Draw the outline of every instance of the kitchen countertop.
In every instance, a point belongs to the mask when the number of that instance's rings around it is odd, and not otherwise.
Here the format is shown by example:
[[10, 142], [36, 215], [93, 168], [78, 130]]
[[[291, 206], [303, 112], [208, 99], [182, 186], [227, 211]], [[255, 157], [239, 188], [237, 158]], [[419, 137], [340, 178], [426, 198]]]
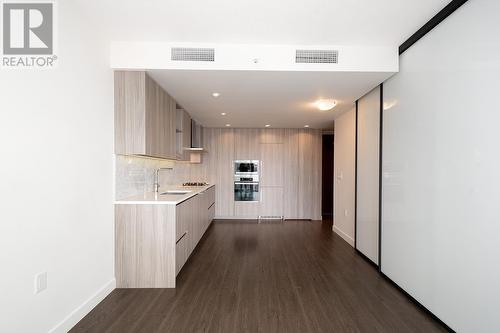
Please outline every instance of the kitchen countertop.
[[[138, 195], [129, 197], [115, 201], [115, 204], [174, 204], [176, 205], [206, 190], [215, 185], [214, 184], [210, 184], [205, 186], [172, 186], [160, 187], [159, 193], [147, 192], [142, 195]], [[172, 190], [181, 190], [192, 191], [183, 195], [161, 195], [161, 193]]]

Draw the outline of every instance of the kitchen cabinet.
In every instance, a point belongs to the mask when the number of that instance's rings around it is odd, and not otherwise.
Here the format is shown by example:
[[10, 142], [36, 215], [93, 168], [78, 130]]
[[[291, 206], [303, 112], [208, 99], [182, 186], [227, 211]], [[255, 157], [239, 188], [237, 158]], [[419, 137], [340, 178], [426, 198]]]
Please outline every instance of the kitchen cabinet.
[[264, 129], [260, 129], [259, 143], [270, 144], [275, 144], [284, 143], [285, 139], [285, 133], [286, 129], [277, 129], [268, 128]]
[[126, 155], [140, 155], [172, 159], [176, 159], [175, 148], [176, 138], [175, 134], [176, 126], [175, 100], [164, 91], [145, 71], [116, 71], [114, 75], [115, 121], [115, 153]]
[[177, 275], [180, 271], [187, 259], [189, 255], [189, 250], [190, 244], [189, 237], [190, 237], [189, 233], [191, 220], [192, 210], [190, 209], [192, 205], [190, 199], [183, 204], [176, 206], [176, 251], [175, 249], [176, 257], [176, 269], [175, 274]]
[[[234, 139], [235, 143], [234, 150], [235, 150], [234, 157], [235, 160], [261, 160], [261, 146], [259, 142], [260, 138], [260, 129], [243, 129], [234, 129]], [[254, 219], [259, 216], [260, 204], [260, 200], [258, 201], [234, 201], [234, 215], [240, 218], [249, 219]], [[234, 185], [232, 188], [233, 201], [234, 199]], [[234, 165], [232, 171], [233, 169], [232, 176], [234, 173]]]
[[[258, 215], [262, 217], [280, 217], [284, 216], [284, 206], [283, 201], [284, 171], [285, 167], [284, 160], [284, 143], [261, 143], [260, 146], [261, 153], [260, 192], [260, 197], [261, 197]], [[271, 136], [267, 135], [268, 141], [273, 142], [280, 141], [275, 138], [280, 138], [284, 137], [280, 134]]]
[[298, 196], [297, 207], [297, 218], [302, 219], [321, 219], [321, 192], [322, 152], [321, 133], [319, 130], [305, 129], [300, 129], [298, 135], [298, 165], [299, 169], [298, 186], [297, 192]]
[[[187, 111], [183, 110], [182, 115], [182, 145], [183, 149], [190, 148], [191, 148], [191, 142], [192, 136], [191, 138], [192, 133], [191, 126], [192, 119]], [[184, 152], [184, 158], [185, 160], [189, 160], [189, 152], [185, 151]]]
[[117, 204], [115, 208], [115, 270], [116, 284], [118, 288], [170, 288], [175, 287], [176, 233], [175, 214], [176, 214], [175, 205], [161, 204]]
[[250, 201], [235, 201], [234, 204], [234, 215], [239, 218], [246, 219], [254, 219], [258, 217], [260, 212], [261, 201], [254, 201], [256, 202]]
[[185, 149], [187, 148], [191, 148], [191, 118], [188, 112], [184, 109], [178, 108], [176, 111], [176, 156], [178, 160], [189, 161], [190, 159], [190, 152]]
[[284, 145], [282, 144], [269, 143], [269, 144], [260, 144], [261, 155], [260, 159], [261, 161], [261, 165], [260, 178], [261, 186], [283, 186], [284, 181], [283, 177], [284, 167]]
[[259, 139], [260, 129], [237, 129], [234, 131], [235, 151], [235, 160], [260, 160], [260, 148]]
[[176, 232], [177, 237], [176, 252], [176, 274], [178, 274], [189, 257], [208, 228], [213, 219], [215, 206], [215, 185], [201, 192], [195, 196], [181, 203], [176, 206], [176, 227], [179, 226]]
[[269, 217], [284, 217], [284, 191], [283, 187], [269, 187], [261, 186], [261, 202], [259, 214], [262, 218]]
[[116, 203], [115, 208], [115, 273], [118, 288], [175, 288], [176, 277], [201, 239], [213, 220], [215, 212], [215, 185], [201, 191], [195, 195], [179, 203], [171, 202], [165, 202], [125, 203]]
[[234, 169], [233, 162], [235, 159], [235, 146], [234, 133], [233, 129], [227, 129], [213, 129], [214, 134], [215, 146], [217, 147], [216, 154], [216, 182], [217, 186], [216, 193], [216, 201], [218, 204], [216, 208], [216, 216], [221, 217], [230, 217], [234, 216]]
[[298, 202], [299, 162], [298, 164], [299, 156], [299, 129], [284, 129], [284, 160], [286, 166], [283, 171], [284, 175], [284, 215], [285, 219], [298, 218]]
[[[205, 128], [204, 133], [204, 146], [211, 153], [205, 155], [202, 164], [192, 169], [191, 177], [217, 184], [217, 204], [215, 216], [219, 218], [243, 218], [254, 219], [261, 215], [269, 215], [269, 207], [264, 200], [270, 196], [267, 187], [281, 187], [283, 192], [283, 209], [279, 203], [277, 211], [283, 210], [282, 215], [287, 219], [321, 219], [321, 210], [322, 134], [321, 130], [309, 129], [251, 129]], [[260, 202], [234, 202], [234, 160], [251, 158], [262, 161], [261, 167]], [[276, 189], [271, 198], [276, 197]]]

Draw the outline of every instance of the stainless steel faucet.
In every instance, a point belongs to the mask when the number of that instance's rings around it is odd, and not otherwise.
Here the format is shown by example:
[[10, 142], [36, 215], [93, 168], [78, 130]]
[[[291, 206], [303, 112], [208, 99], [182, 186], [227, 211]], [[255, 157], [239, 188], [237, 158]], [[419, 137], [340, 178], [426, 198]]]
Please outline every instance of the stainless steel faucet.
[[159, 192], [160, 185], [159, 180], [159, 172], [162, 170], [171, 170], [174, 168], [170, 167], [164, 167], [156, 169], [155, 174], [154, 192], [157, 193]]

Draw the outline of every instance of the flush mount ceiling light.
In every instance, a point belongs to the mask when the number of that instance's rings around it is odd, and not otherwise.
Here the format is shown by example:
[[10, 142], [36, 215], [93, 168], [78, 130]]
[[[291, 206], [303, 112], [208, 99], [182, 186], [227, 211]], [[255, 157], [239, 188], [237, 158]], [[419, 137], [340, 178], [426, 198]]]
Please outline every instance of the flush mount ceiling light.
[[230, 127], [232, 125], [228, 124], [225, 124], [226, 127]]
[[221, 115], [224, 116], [227, 114], [224, 112], [222, 112]]
[[220, 96], [220, 93], [217, 92], [213, 92], [215, 93], [212, 93], [212, 95], [215, 99], [216, 98]]
[[265, 127], [270, 127], [272, 125], [266, 124]]
[[321, 100], [317, 100], [314, 104], [320, 111], [327, 111], [332, 109], [336, 106], [337, 102], [335, 100], [331, 99], [319, 99]]
[[304, 125], [305, 128], [309, 128], [311, 126], [307, 125]]

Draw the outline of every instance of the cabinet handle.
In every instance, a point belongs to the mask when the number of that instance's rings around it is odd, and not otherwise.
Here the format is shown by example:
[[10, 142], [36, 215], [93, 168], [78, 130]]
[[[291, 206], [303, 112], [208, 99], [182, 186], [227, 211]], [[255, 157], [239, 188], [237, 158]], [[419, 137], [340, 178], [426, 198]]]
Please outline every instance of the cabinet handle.
[[176, 242], [176, 244], [180, 242], [188, 233], [187, 229], [183, 234]]

